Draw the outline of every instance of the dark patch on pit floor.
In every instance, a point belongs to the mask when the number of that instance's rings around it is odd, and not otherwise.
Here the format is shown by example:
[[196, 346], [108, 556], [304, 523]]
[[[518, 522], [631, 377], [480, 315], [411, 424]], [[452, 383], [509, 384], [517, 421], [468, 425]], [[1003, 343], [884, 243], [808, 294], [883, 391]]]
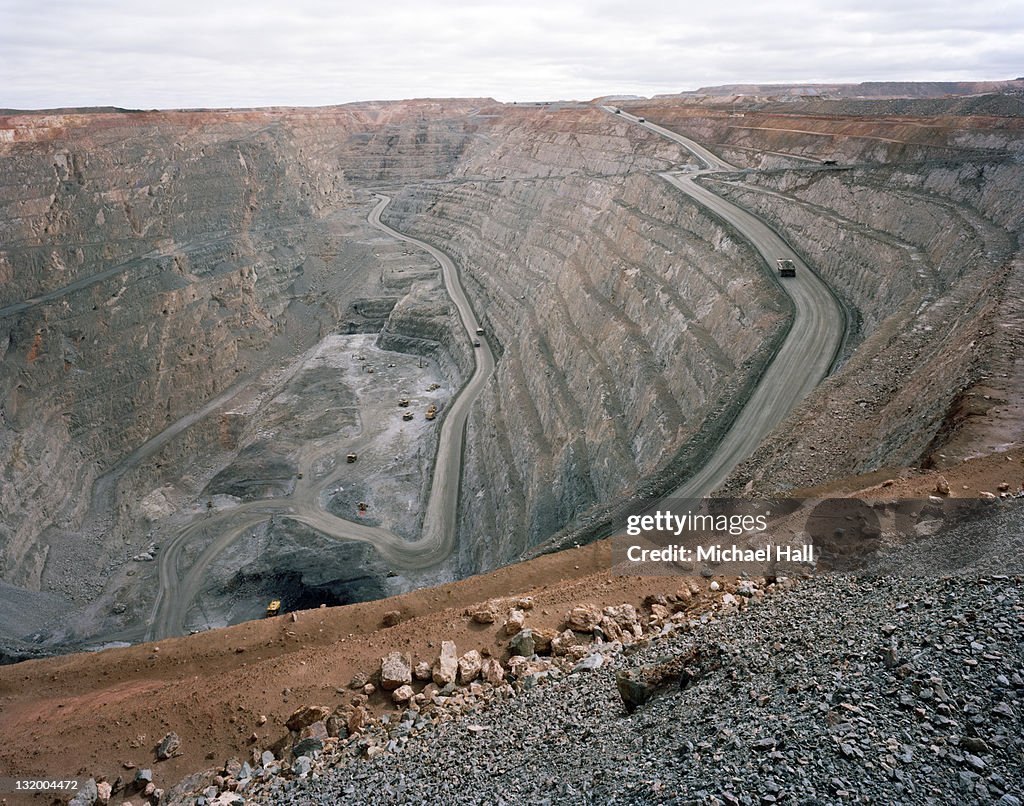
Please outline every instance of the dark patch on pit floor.
[[251, 601], [254, 609], [265, 608], [270, 601], [276, 599], [282, 601], [282, 611], [315, 608], [322, 604], [333, 606], [376, 600], [388, 595], [384, 585], [388, 570], [370, 544], [332, 539], [303, 524], [280, 517], [268, 526], [266, 542], [253, 560], [233, 573], [213, 595], [238, 602]]
[[286, 393], [297, 398], [286, 402], [272, 402], [268, 408], [266, 425], [277, 430], [280, 438], [297, 442], [317, 439], [336, 434], [339, 430], [356, 425], [358, 408], [356, 396], [345, 382], [344, 372], [336, 367], [322, 366], [305, 370], [288, 384]]
[[293, 491], [298, 468], [291, 457], [280, 453], [267, 443], [261, 442], [246, 446], [230, 465], [221, 471], [209, 482], [202, 495], [207, 498], [216, 495], [232, 495], [244, 501], [250, 501], [287, 496]]
[[[369, 526], [381, 526], [381, 521], [377, 512], [378, 506], [370, 498], [367, 487], [362, 482], [347, 482], [343, 480], [339, 484], [342, 489], [329, 497], [326, 508], [328, 512], [340, 518], [354, 521]], [[367, 511], [359, 512], [359, 502], [367, 503]]]

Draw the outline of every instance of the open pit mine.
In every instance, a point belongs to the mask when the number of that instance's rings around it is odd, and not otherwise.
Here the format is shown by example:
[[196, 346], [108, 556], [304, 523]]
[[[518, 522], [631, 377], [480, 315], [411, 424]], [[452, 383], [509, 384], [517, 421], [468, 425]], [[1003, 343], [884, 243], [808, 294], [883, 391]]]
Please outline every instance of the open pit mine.
[[672, 495], [766, 494], [825, 485], [843, 477], [896, 467], [949, 467], [1021, 437], [1022, 345], [1024, 114], [1018, 81], [996, 93], [903, 100], [698, 95], [589, 103], [502, 104], [486, 99], [369, 103], [317, 109], [163, 112], [95, 110], [0, 114], [0, 657], [5, 661], [162, 639], [260, 618], [273, 601], [284, 611], [376, 599], [485, 572], [537, 554], [606, 537], [625, 508]]

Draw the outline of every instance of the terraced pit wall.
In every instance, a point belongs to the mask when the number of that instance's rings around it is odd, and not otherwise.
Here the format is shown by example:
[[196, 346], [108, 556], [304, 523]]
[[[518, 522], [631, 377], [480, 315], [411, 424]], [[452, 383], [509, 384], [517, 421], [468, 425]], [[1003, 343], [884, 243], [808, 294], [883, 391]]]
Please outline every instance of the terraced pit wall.
[[[1024, 218], [1018, 200], [1024, 181], [1024, 118], [957, 114], [979, 108], [1005, 108], [1008, 101], [946, 101], [932, 116], [859, 119], [841, 114], [800, 115], [787, 110], [710, 111], [651, 104], [639, 108], [653, 120], [714, 145], [716, 151], [739, 165], [757, 165], [768, 169], [711, 182], [710, 186], [774, 224], [823, 276], [855, 313], [857, 325], [840, 371], [814, 393], [734, 475], [730, 485], [736, 491], [753, 479], [757, 490], [809, 486], [854, 473], [904, 465], [942, 466], [1000, 447], [1021, 432], [1022, 344], [1024, 256], [1020, 241]], [[816, 102], [818, 112], [827, 112], [830, 104]], [[824, 159], [837, 160], [834, 167], [819, 164]], [[915, 102], [902, 102], [911, 111]]]
[[463, 269], [463, 278], [500, 358], [496, 374], [474, 412], [468, 430], [460, 518], [461, 574], [486, 569], [512, 560], [553, 533], [571, 527], [596, 505], [623, 499], [664, 466], [706, 425], [705, 421], [760, 366], [786, 325], [788, 310], [783, 296], [753, 251], [652, 172], [682, 160], [678, 148], [602, 112], [591, 110], [510, 113], [467, 147], [450, 182], [412, 188], [397, 197], [387, 215], [394, 226], [445, 248]]
[[[0, 120], [0, 308], [77, 284], [84, 287], [0, 319], [0, 507], [0, 579], [38, 589], [52, 545], [79, 541], [94, 481], [142, 443], [242, 379], [281, 364], [333, 330], [380, 330], [391, 308], [357, 303], [395, 293], [380, 286], [380, 269], [365, 233], [365, 201], [355, 202], [349, 173], [358, 180], [399, 172], [413, 182], [447, 175], [467, 135], [449, 117], [464, 120], [471, 104], [374, 105], [318, 110], [11, 115]], [[184, 433], [149, 462], [130, 470], [122, 487], [120, 508], [102, 520], [84, 551], [50, 563], [52, 588], [75, 594], [59, 580], [66, 573], [86, 580], [117, 552], [139, 517], [139, 497], [164, 483], [179, 486], [198, 452], [218, 443], [230, 454], [246, 424], [208, 421]]]

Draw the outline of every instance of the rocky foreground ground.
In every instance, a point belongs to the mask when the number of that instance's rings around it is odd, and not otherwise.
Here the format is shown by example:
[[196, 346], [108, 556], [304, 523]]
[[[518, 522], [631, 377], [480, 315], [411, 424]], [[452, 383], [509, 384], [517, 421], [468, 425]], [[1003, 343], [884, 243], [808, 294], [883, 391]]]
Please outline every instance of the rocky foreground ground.
[[[649, 616], [628, 606], [601, 610], [578, 606], [567, 615], [572, 629], [553, 638], [525, 627], [508, 640], [519, 656], [504, 664], [474, 652], [457, 659], [444, 644], [432, 669], [405, 666], [400, 652], [384, 659], [377, 682], [409, 706], [392, 715], [364, 721], [359, 705], [342, 714], [299, 708], [289, 737], [251, 763], [230, 763], [217, 777], [201, 773], [167, 798], [181, 804], [552, 804], [990, 803], [1019, 804], [1024, 795], [1024, 582], [1016, 555], [988, 551], [996, 542], [1012, 550], [1021, 537], [1020, 502], [1008, 502], [989, 519], [954, 528], [926, 544], [943, 564], [956, 555], [965, 561], [961, 574], [821, 576], [795, 583], [714, 582], [718, 606], [695, 615], [684, 594], [649, 603]], [[972, 560], [963, 549], [984, 536], [984, 558]], [[908, 549], [920, 563], [922, 544]]]

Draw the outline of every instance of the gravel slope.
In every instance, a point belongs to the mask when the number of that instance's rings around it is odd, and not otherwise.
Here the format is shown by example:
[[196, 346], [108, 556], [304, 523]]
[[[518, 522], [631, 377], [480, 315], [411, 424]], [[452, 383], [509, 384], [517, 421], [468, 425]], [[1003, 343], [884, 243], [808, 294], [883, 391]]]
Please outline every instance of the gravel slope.
[[[299, 780], [272, 779], [261, 792], [247, 792], [247, 802], [282, 804], [322, 803], [553, 804], [987, 803], [1016, 804], [1024, 795], [1024, 577], [981, 576], [974, 574], [943, 578], [876, 576], [815, 578], [731, 616], [712, 616], [632, 652], [607, 644], [602, 668], [546, 680], [518, 696], [394, 742], [397, 752], [354, 761]], [[702, 650], [701, 676], [685, 690], [672, 689], [627, 716], [616, 691], [614, 670], [650, 663], [695, 645]], [[987, 538], [1013, 544], [1021, 530], [1021, 505], [1006, 505], [983, 528]], [[945, 533], [933, 543], [938, 557], [978, 535], [978, 524]]]

